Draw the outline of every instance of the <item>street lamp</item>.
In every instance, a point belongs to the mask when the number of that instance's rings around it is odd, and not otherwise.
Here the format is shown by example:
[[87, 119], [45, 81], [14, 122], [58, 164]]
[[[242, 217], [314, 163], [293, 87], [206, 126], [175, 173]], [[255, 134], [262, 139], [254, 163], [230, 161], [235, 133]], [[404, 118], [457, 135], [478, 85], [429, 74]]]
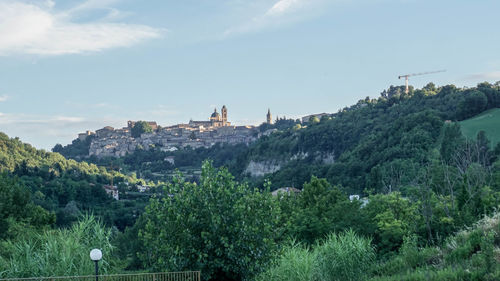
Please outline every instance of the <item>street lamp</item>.
[[95, 269], [96, 281], [98, 281], [98, 261], [102, 259], [102, 253], [100, 249], [94, 249], [90, 251], [90, 257], [95, 263]]

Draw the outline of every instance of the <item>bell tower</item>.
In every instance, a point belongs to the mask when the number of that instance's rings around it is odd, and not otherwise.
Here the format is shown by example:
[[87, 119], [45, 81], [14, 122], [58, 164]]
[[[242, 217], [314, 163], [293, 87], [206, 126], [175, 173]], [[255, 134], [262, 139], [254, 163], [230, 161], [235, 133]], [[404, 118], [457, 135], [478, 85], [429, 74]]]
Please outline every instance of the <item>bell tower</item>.
[[272, 124], [272, 116], [269, 108], [268, 107], [267, 120], [267, 124]]
[[221, 110], [222, 118], [222, 124], [223, 122], [222, 126], [226, 126], [227, 122], [227, 109], [225, 105], [224, 104]]

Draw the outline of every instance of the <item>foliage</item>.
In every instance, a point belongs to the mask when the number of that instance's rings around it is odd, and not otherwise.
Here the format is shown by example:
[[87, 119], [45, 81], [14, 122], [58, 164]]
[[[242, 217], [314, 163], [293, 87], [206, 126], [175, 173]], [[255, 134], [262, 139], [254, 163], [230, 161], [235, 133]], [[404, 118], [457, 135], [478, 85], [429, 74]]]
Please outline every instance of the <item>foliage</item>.
[[[126, 187], [125, 182], [134, 183], [135, 179], [114, 171], [110, 172], [104, 168], [92, 164], [65, 159], [61, 154], [34, 149], [31, 145], [23, 143], [17, 138], [9, 139], [7, 135], [0, 133], [0, 171], [4, 171], [4, 177], [8, 179], [15, 178], [23, 191], [22, 200], [17, 200], [21, 205], [24, 199], [32, 202], [39, 210], [33, 213], [39, 216], [45, 214], [42, 208], [56, 214], [56, 226], [68, 226], [77, 220], [79, 215], [83, 212], [91, 211], [109, 225], [115, 225], [121, 230], [133, 225], [135, 221], [133, 215], [138, 216], [142, 211], [148, 199], [147, 197], [138, 198], [127, 203], [123, 202], [115, 202], [111, 197], [107, 195], [102, 186], [110, 183], [111, 177], [122, 190], [121, 194], [123, 199], [129, 199], [122, 189]], [[7, 179], [4, 184], [11, 184]], [[25, 211], [32, 210], [27, 207]], [[10, 213], [14, 215], [18, 212]]]
[[364, 280], [369, 272], [375, 257], [374, 251], [369, 240], [358, 236], [352, 231], [348, 231], [340, 234], [331, 234], [323, 241], [315, 246], [312, 251], [297, 244], [293, 244], [285, 249], [283, 253], [268, 270], [259, 275], [256, 280], [272, 280], [276, 281], [285, 280], [309, 280], [313, 281], [328, 280]]
[[276, 247], [274, 240], [276, 221], [279, 215], [277, 205], [268, 191], [261, 192], [257, 190], [250, 189], [247, 185], [234, 182], [233, 177], [224, 169], [217, 170], [207, 161], [203, 167], [200, 184], [177, 181], [168, 187], [163, 198], [152, 200], [145, 213], [146, 225], [140, 232], [140, 237], [146, 247], [140, 255], [145, 267], [160, 271], [201, 270], [203, 280], [248, 280], [266, 266], [273, 254]]
[[4, 253], [0, 258], [0, 277], [5, 278], [62, 276], [91, 275], [94, 271], [94, 265], [89, 256], [90, 249], [99, 248], [103, 253], [103, 258], [100, 262], [100, 273], [108, 273], [112, 270], [113, 264], [113, 247], [110, 242], [111, 236], [111, 231], [103, 226], [94, 216], [86, 216], [80, 221], [68, 229], [50, 230], [40, 233], [35, 233], [22, 239], [12, 240], [3, 243]]
[[151, 126], [148, 122], [144, 121], [137, 121], [134, 125], [131, 130], [131, 133], [132, 137], [136, 138], [140, 137], [143, 133], [151, 133], [153, 130]]
[[311, 245], [318, 239], [324, 238], [330, 233], [345, 230], [354, 227], [361, 230], [365, 226], [359, 213], [360, 205], [359, 201], [350, 202], [345, 194], [342, 193], [340, 187], [333, 187], [324, 179], [320, 179], [313, 177], [309, 183], [304, 184], [303, 190], [297, 198], [292, 215], [288, 234], [296, 239], [307, 244]]
[[56, 144], [52, 150], [52, 152], [59, 153], [65, 157], [79, 160], [83, 159], [85, 156], [89, 155], [89, 151], [92, 140], [96, 137], [93, 135], [89, 135], [83, 140], [78, 138], [72, 141], [72, 143], [65, 146], [64, 147], [60, 144]]
[[460, 122], [460, 126], [463, 133], [466, 137], [470, 139], [474, 139], [481, 130], [486, 132], [486, 136], [491, 140], [492, 148], [497, 144], [500, 143], [500, 130], [498, 130], [498, 125], [500, 121], [500, 109], [496, 108], [489, 110], [485, 111], [480, 114], [469, 119], [464, 120]]
[[266, 281], [270, 280], [277, 281], [315, 281], [314, 276], [317, 265], [316, 253], [309, 250], [299, 244], [293, 243], [291, 245], [284, 248], [282, 253], [267, 270], [256, 277], [256, 281]]
[[323, 244], [316, 248], [317, 263], [316, 280], [361, 280], [365, 279], [375, 258], [375, 254], [370, 240], [358, 236], [351, 230], [341, 234], [330, 234]]
[[497, 261], [499, 257], [500, 235], [500, 213], [496, 213], [491, 216], [486, 216], [471, 227], [467, 228], [448, 238], [442, 247], [436, 248], [427, 247], [417, 248], [415, 238], [406, 239], [404, 245], [400, 250], [398, 255], [388, 261], [379, 263], [375, 268], [372, 280], [493, 280], [497, 280], [500, 276], [500, 267]]
[[418, 225], [421, 224], [421, 218], [417, 210], [417, 206], [415, 205], [407, 198], [402, 197], [397, 191], [386, 195], [382, 194], [373, 195], [369, 197], [369, 202], [366, 207], [361, 210], [369, 220], [368, 234], [373, 235], [375, 243], [378, 247], [380, 254], [386, 254], [397, 250], [402, 243], [405, 236], [415, 233]]
[[24, 232], [26, 228], [30, 227], [35, 228], [40, 228], [51, 225], [55, 222], [55, 215], [46, 211], [46, 210], [41, 207], [34, 204], [31, 200], [29, 191], [14, 178], [9, 178], [6, 173], [1, 173], [0, 178], [0, 239], [3, 239], [16, 236]]

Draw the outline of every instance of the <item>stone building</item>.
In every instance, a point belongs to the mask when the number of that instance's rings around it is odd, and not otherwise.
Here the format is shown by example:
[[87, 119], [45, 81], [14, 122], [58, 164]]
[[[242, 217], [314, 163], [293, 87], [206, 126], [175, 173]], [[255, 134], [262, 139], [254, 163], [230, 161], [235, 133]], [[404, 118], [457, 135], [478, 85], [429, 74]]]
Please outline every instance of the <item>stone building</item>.
[[79, 133], [78, 135], [78, 139], [82, 140], [80, 141], [84, 141], [90, 136], [95, 135], [95, 133], [91, 131], [87, 130], [87, 131], [83, 133]]
[[108, 185], [103, 185], [103, 187], [106, 193], [112, 197], [113, 199], [118, 200], [119, 200], [119, 192], [117, 186], [113, 185], [114, 186]]
[[221, 110], [221, 114], [218, 113], [216, 107], [214, 110], [208, 121], [196, 121], [190, 120], [189, 125], [192, 127], [205, 127], [203, 128], [218, 127], [231, 126], [231, 123], [227, 121], [227, 109], [225, 105], [224, 105]]
[[92, 140], [89, 150], [89, 156], [94, 155], [100, 157], [110, 156], [113, 157], [121, 157], [133, 152], [138, 148], [149, 150], [153, 146], [165, 151], [187, 147], [195, 148], [202, 147], [210, 147], [217, 143], [228, 143], [232, 144], [243, 143], [247, 144], [257, 139], [258, 135], [258, 129], [253, 126], [233, 126], [228, 120], [227, 107], [223, 106], [220, 114], [216, 108], [207, 121], [195, 121], [191, 120], [188, 124], [179, 124], [161, 128], [153, 121], [148, 122], [155, 130], [151, 133], [145, 133], [136, 139], [131, 137], [130, 131], [136, 122], [132, 121], [127, 122], [128, 126], [117, 130], [109, 126], [96, 131], [97, 137]]

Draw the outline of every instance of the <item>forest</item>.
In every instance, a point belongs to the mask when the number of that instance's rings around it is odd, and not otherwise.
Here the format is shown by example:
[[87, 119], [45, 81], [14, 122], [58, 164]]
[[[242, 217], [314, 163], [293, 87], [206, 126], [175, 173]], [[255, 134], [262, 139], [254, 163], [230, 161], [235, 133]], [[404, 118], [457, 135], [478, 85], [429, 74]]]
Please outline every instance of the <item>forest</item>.
[[[500, 201], [500, 144], [486, 131], [481, 131], [473, 138], [464, 137], [459, 122], [500, 106], [500, 84], [482, 83], [472, 88], [458, 88], [452, 85], [437, 87], [431, 83], [421, 89], [413, 89], [406, 95], [403, 87], [391, 87], [375, 99], [366, 98], [327, 117], [311, 120], [306, 124], [284, 118], [271, 125], [261, 125], [261, 130], [277, 129], [250, 145], [216, 145], [212, 148], [184, 149], [173, 152], [162, 152], [156, 148], [141, 150], [119, 159], [88, 159], [82, 154], [87, 144], [76, 142], [68, 146], [56, 146], [53, 153], [42, 151], [2, 134], [0, 142], [0, 278], [18, 277], [92, 274], [88, 252], [89, 247], [100, 247], [104, 253], [103, 270], [107, 273], [200, 270], [204, 280], [500, 280], [500, 215], [497, 211]], [[253, 177], [245, 171], [251, 161], [261, 163], [279, 163], [280, 170], [261, 177]], [[112, 200], [101, 187], [113, 180], [124, 195], [123, 200]], [[134, 187], [149, 184], [153, 190], [146, 196], [137, 196]], [[194, 179], [182, 175], [184, 168], [200, 169], [201, 175]], [[300, 192], [270, 193], [280, 187], [297, 187]], [[53, 257], [60, 252], [71, 253], [59, 263]], [[165, 156], [176, 156], [175, 166], [164, 162]], [[155, 178], [155, 174], [167, 172], [173, 176]]]

